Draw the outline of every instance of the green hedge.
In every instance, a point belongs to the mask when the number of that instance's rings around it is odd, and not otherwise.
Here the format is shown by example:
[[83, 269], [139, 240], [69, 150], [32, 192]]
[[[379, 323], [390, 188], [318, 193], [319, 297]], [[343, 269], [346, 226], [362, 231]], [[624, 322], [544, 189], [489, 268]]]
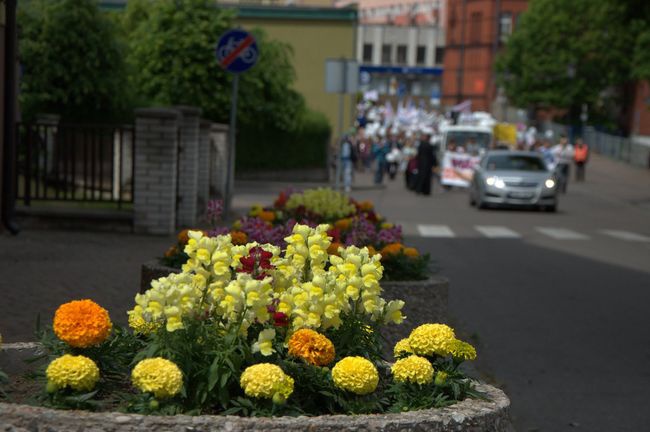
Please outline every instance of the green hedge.
[[255, 124], [241, 124], [238, 128], [236, 162], [236, 167], [238, 171], [320, 168], [326, 167], [326, 161], [327, 147], [331, 132], [331, 128], [325, 115], [317, 111], [305, 110], [301, 117], [297, 127], [290, 131], [268, 128], [262, 130]]

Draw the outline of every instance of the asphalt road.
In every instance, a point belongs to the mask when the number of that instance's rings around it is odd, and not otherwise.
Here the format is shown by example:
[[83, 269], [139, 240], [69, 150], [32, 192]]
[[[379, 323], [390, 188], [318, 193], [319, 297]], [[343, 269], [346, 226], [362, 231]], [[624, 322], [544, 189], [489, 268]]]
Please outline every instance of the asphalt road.
[[650, 171], [637, 169], [595, 157], [588, 169], [588, 183], [570, 184], [568, 194], [562, 197], [559, 214], [509, 210], [479, 210], [469, 207], [466, 192], [458, 189], [444, 194], [438, 188], [431, 197], [421, 197], [404, 192], [399, 181], [382, 190], [358, 190], [353, 194], [360, 199], [374, 199], [381, 214], [403, 223], [408, 242], [430, 253], [441, 273], [451, 279], [450, 308], [453, 323], [461, 332], [477, 341], [480, 360], [477, 366], [484, 376], [504, 388], [512, 400], [512, 415], [518, 431], [650, 431], [650, 227]]

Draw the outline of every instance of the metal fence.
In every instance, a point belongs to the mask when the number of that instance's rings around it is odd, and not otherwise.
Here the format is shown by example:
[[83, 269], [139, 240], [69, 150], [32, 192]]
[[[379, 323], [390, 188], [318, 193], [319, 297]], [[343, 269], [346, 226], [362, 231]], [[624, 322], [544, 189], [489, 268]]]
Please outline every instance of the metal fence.
[[[639, 140], [629, 137], [618, 136], [597, 131], [594, 127], [588, 126], [584, 128], [582, 135], [583, 139], [594, 153], [603, 155], [613, 159], [639, 166], [650, 167], [650, 146], [644, 144]], [[567, 126], [561, 125], [554, 123], [550, 123], [546, 125], [546, 130], [552, 130], [556, 137], [562, 134], [569, 135]]]
[[17, 167], [16, 198], [27, 206], [36, 201], [114, 202], [120, 209], [124, 203], [133, 203], [134, 179], [134, 146], [135, 140], [133, 126], [88, 125], [72, 124], [25, 123], [17, 125]]

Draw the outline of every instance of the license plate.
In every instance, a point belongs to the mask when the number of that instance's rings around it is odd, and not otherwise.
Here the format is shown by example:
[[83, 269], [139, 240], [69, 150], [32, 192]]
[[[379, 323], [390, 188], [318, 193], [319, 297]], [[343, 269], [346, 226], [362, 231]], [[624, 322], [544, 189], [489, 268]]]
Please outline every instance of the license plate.
[[533, 194], [528, 192], [512, 192], [508, 194], [511, 198], [524, 199], [529, 199], [533, 197]]

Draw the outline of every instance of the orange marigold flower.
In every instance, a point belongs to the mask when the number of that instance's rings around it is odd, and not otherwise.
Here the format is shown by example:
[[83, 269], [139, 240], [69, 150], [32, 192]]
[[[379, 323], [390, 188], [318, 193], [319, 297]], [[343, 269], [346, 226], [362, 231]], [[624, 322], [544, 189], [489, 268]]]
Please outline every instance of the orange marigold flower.
[[336, 229], [337, 228], [341, 230], [341, 231], [345, 231], [349, 229], [352, 222], [352, 218], [344, 218], [336, 221], [334, 225]]
[[185, 229], [181, 231], [177, 236], [178, 243], [182, 245], [186, 245], [189, 240], [189, 229]]
[[363, 201], [358, 204], [359, 210], [364, 211], [369, 211], [373, 210], [374, 206], [372, 202], [370, 201]]
[[275, 212], [266, 210], [260, 212], [257, 216], [261, 219], [267, 222], [272, 222], [274, 221], [276, 216]]
[[392, 243], [387, 245], [381, 250], [381, 254], [383, 258], [386, 258], [392, 255], [396, 255], [400, 253], [404, 248], [402, 244], [400, 243]]
[[241, 231], [231, 231], [230, 234], [233, 245], [243, 245], [247, 244], [247, 240], [248, 240], [247, 234]]
[[339, 242], [332, 242], [329, 247], [328, 246], [327, 253], [330, 255], [335, 255], [339, 256], [338, 248], [344, 246]]
[[72, 347], [83, 348], [100, 344], [106, 340], [109, 335], [112, 328], [112, 324], [107, 310], [103, 308], [91, 300], [81, 300], [73, 301], [61, 305], [54, 314], [53, 327], [55, 333], [58, 338]]
[[164, 256], [168, 258], [178, 254], [178, 249], [176, 246], [172, 246], [165, 252]]
[[300, 358], [311, 364], [318, 366], [325, 366], [331, 363], [335, 357], [335, 349], [333, 343], [325, 336], [311, 329], [300, 329], [291, 336], [288, 343], [289, 347], [289, 355]]
[[412, 247], [406, 247], [408, 248], [404, 248], [404, 254], [409, 257], [414, 258], [419, 256], [419, 253], [417, 249]]

